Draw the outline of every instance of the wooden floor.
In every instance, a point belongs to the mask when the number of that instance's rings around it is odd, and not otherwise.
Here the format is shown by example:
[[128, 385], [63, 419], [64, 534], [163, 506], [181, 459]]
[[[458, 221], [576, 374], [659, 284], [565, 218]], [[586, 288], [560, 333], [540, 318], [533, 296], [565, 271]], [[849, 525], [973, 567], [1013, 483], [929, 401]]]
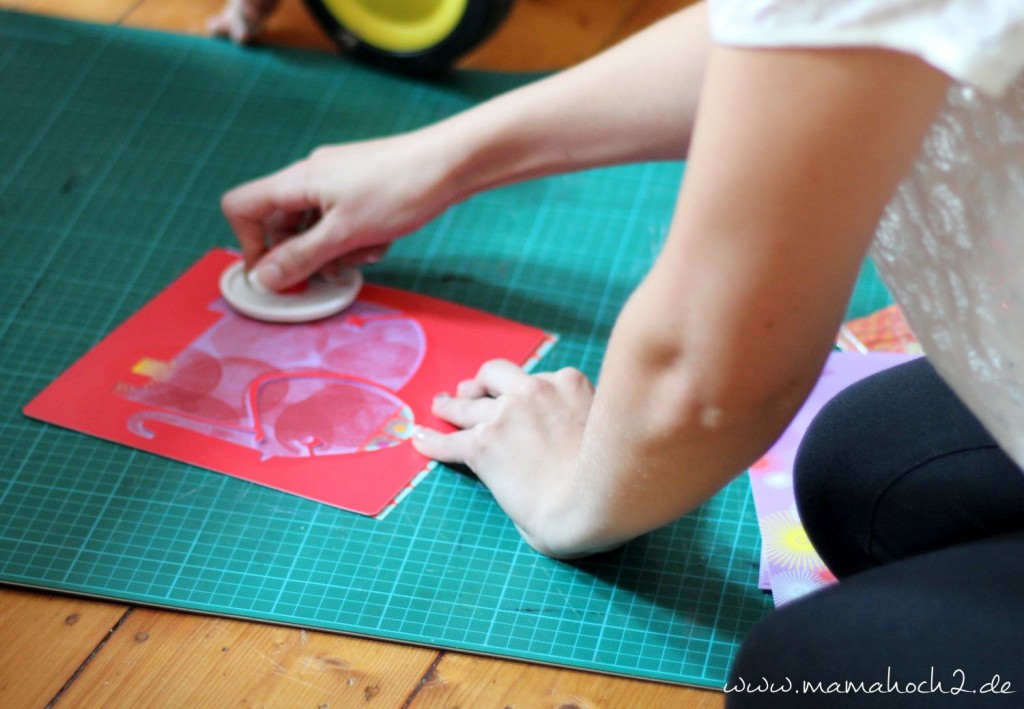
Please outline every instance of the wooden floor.
[[[723, 706], [722, 694], [703, 691], [303, 630], [150, 609], [9, 588], [0, 588], [0, 707], [218, 707], [227, 706], [332, 708], [360, 706], [497, 708], [680, 707], [711, 709]], [[510, 18], [494, 38], [463, 61], [466, 66], [506, 70], [554, 69], [576, 63], [691, 0], [519, 0]], [[203, 34], [206, 18], [219, 7], [221, 0], [0, 0], [0, 6], [98, 22]], [[286, 0], [267, 28], [266, 43], [331, 49], [298, 0]]]

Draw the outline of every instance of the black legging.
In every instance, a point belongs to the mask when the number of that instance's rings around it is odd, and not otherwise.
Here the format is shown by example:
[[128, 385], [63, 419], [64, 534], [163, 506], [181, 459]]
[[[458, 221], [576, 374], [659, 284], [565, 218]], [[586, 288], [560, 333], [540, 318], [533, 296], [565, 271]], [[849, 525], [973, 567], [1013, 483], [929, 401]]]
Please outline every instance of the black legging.
[[798, 508], [810, 539], [840, 582], [770, 614], [748, 637], [735, 661], [727, 687], [727, 707], [748, 707], [1024, 707], [1024, 476], [925, 360], [917, 360], [869, 378], [839, 394], [815, 419], [798, 453], [795, 475]]

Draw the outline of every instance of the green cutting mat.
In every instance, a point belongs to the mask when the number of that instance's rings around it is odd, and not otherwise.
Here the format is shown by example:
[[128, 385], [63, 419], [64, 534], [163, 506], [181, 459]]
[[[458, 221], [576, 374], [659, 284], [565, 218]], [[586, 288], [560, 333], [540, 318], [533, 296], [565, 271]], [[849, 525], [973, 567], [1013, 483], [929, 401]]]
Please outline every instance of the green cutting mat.
[[[223, 189], [303, 155], [318, 144], [422, 126], [527, 79], [466, 73], [434, 86], [378, 74], [315, 53], [245, 50], [214, 41], [78, 24], [0, 11], [0, 412], [0, 581], [128, 601], [324, 629], [697, 685], [721, 686], [738, 643], [772, 603], [756, 589], [759, 539], [745, 476], [689, 517], [600, 558], [566, 564], [534, 554], [473, 477], [440, 468], [381, 522], [25, 419], [19, 410], [35, 393], [211, 247], [234, 243], [216, 205]], [[603, 170], [504, 188], [459, 206], [415, 238], [399, 242], [387, 262], [367, 271], [369, 280], [458, 301], [561, 333], [561, 342], [542, 367], [578, 366], [595, 376], [614, 315], [650, 264], [667, 228], [681, 165], [661, 164]], [[855, 309], [860, 314], [888, 302], [872, 273], [866, 273]]]

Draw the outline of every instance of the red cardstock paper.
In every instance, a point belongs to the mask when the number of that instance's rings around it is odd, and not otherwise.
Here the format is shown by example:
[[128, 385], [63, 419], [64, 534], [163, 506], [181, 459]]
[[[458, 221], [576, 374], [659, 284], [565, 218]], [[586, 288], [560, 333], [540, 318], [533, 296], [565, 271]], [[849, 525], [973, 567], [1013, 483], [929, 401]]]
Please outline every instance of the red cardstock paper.
[[221, 272], [239, 257], [233, 251], [215, 250], [208, 254], [74, 364], [23, 409], [27, 416], [362, 514], [381, 517], [430, 467], [429, 461], [416, 452], [409, 441], [415, 422], [444, 431], [453, 429], [430, 414], [431, 398], [473, 375], [489, 359], [506, 358], [529, 367], [554, 340], [541, 330], [427, 296], [366, 284], [355, 304], [339, 315], [307, 324], [274, 324], [255, 321], [234, 312], [220, 296], [217, 283]]

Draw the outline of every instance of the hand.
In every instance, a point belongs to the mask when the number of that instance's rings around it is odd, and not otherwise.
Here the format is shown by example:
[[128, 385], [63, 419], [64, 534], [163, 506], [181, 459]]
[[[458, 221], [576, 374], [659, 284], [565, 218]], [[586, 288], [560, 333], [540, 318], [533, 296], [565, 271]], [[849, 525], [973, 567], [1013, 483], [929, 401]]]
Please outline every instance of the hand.
[[315, 272], [341, 265], [357, 265], [380, 259], [392, 241], [411, 232], [443, 211], [454, 199], [444, 173], [444, 145], [418, 132], [383, 139], [319, 148], [306, 158], [270, 175], [248, 182], [223, 195], [222, 209], [239, 240], [247, 268], [256, 270], [258, 280], [269, 290], [280, 290], [300, 282]]
[[557, 541], [559, 533], [557, 526], [566, 518], [558, 512], [565, 505], [579, 506], [586, 503], [575, 488], [577, 464], [584, 431], [594, 394], [594, 387], [582, 373], [574, 369], [530, 375], [508, 360], [494, 360], [484, 364], [475, 378], [460, 383], [454, 395], [443, 394], [434, 399], [433, 414], [463, 430], [446, 435], [419, 426], [413, 440], [418, 452], [443, 462], [467, 464], [491, 491], [499, 504], [514, 522], [528, 543], [540, 552], [557, 557], [576, 556], [580, 550], [561, 548]]

